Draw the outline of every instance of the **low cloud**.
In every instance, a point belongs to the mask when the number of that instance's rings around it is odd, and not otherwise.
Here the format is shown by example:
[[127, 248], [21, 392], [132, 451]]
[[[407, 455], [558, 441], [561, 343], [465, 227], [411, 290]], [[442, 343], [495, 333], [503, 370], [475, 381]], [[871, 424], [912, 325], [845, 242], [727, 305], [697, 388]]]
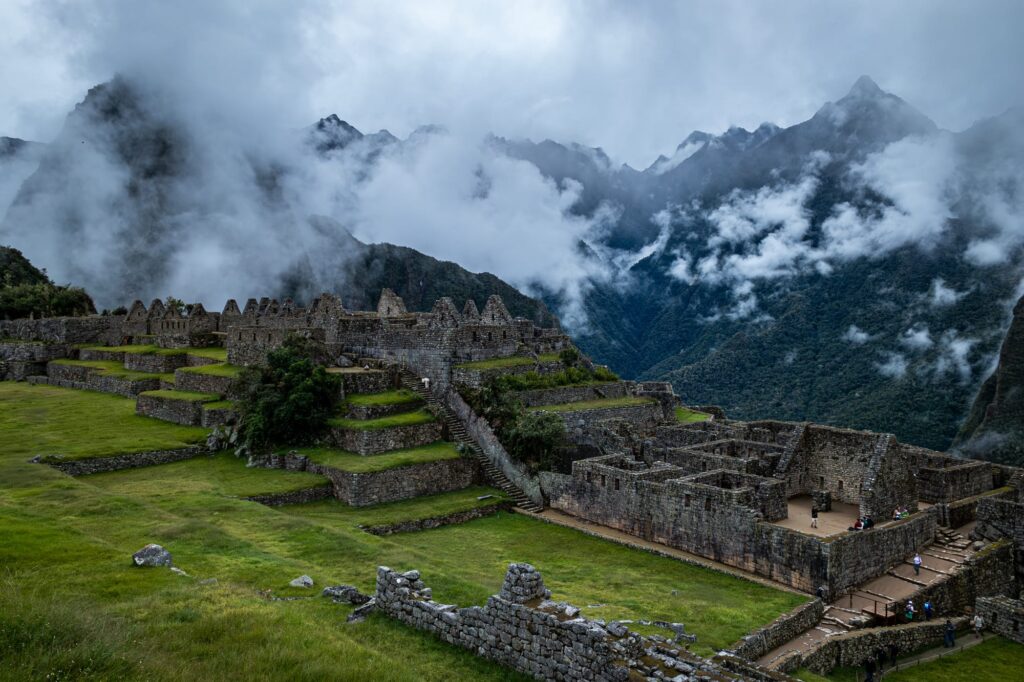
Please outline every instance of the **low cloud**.
[[887, 352], [883, 354], [885, 360], [874, 363], [877, 370], [882, 376], [898, 379], [904, 377], [908, 368], [908, 363], [905, 356], [896, 352]]
[[850, 325], [842, 337], [842, 339], [856, 345], [862, 345], [870, 341], [872, 337], [866, 332], [855, 325]]
[[952, 288], [947, 286], [942, 278], [937, 278], [932, 281], [929, 297], [930, 304], [935, 307], [940, 307], [952, 305], [956, 303], [969, 292], [960, 292]]
[[899, 340], [902, 345], [911, 350], [916, 351], [921, 351], [926, 350], [932, 347], [934, 343], [927, 327], [916, 327], [907, 330], [902, 334]]

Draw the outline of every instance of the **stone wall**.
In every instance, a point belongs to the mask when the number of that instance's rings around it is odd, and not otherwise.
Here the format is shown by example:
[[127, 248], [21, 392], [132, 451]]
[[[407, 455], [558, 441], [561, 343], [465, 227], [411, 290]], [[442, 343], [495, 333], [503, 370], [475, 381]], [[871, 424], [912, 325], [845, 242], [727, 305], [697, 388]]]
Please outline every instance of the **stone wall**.
[[833, 594], [881, 574], [890, 567], [901, 562], [919, 548], [933, 540], [937, 529], [937, 512], [932, 508], [902, 520], [893, 522], [882, 527], [877, 526], [867, 531], [852, 531], [828, 540], [828, 564], [829, 586]]
[[520, 391], [515, 394], [517, 399], [522, 402], [524, 406], [529, 407], [587, 401], [608, 398], [620, 398], [632, 394], [635, 387], [634, 382], [623, 381], [621, 382], [608, 382], [597, 385], [579, 386], [568, 386]]
[[417, 519], [390, 524], [365, 527], [362, 529], [371, 534], [383, 536], [408, 532], [416, 532], [450, 525], [459, 524], [497, 514], [502, 511], [510, 511], [515, 506], [510, 501], [500, 503], [422, 519]]
[[979, 500], [977, 507], [977, 524], [971, 536], [991, 540], [1007, 538], [1013, 542], [1015, 550], [1016, 572], [1018, 579], [1024, 581], [1024, 504], [1013, 497], [1005, 498], [986, 497]]
[[174, 372], [176, 390], [217, 394], [232, 398], [238, 397], [234, 389], [236, 382], [234, 378], [189, 371], [183, 368]]
[[789, 641], [818, 623], [824, 614], [824, 604], [819, 598], [797, 607], [789, 613], [784, 614], [768, 625], [763, 627], [744, 637], [730, 648], [735, 654], [749, 660], [756, 660], [768, 652]]
[[1024, 644], [1024, 601], [1002, 596], [977, 599], [976, 612], [982, 617], [986, 628], [1017, 643]]
[[992, 544], [971, 556], [965, 563], [949, 576], [923, 589], [916, 595], [917, 603], [922, 603], [926, 599], [931, 599], [937, 610], [939, 616], [961, 613], [972, 606], [978, 598], [984, 597], [1017, 594], [1019, 584], [1015, 578], [1013, 566], [1013, 551], [1011, 543], [1005, 539]]
[[59, 461], [60, 454], [42, 456], [39, 461], [49, 465], [71, 476], [77, 476], [165, 464], [197, 457], [208, 453], [205, 447], [197, 445], [178, 449], [132, 453], [108, 457], [75, 460], [71, 461]]
[[251, 496], [244, 499], [269, 506], [280, 506], [292, 504], [299, 504], [329, 499], [333, 496], [333, 485], [327, 484], [284, 493], [279, 493]]
[[428, 444], [441, 439], [442, 433], [442, 422], [435, 421], [427, 423], [404, 426], [395, 426], [384, 428], [366, 429], [331, 427], [329, 437], [334, 446], [363, 455], [379, 454], [387, 451], [419, 446]]
[[455, 366], [451, 368], [451, 383], [455, 385], [462, 385], [472, 388], [479, 388], [485, 385], [492, 379], [505, 375], [515, 375], [536, 372], [542, 375], [556, 373], [562, 371], [565, 367], [561, 360], [531, 364], [484, 370]]
[[307, 457], [296, 452], [256, 457], [250, 461], [254, 464], [271, 468], [282, 468], [292, 471], [305, 471], [327, 477], [332, 483], [334, 497], [352, 506], [366, 506], [459, 490], [482, 483], [482, 475], [475, 460], [463, 457], [419, 464], [372, 472], [348, 472], [314, 462]]
[[23, 341], [40, 341], [54, 343], [79, 344], [116, 345], [121, 341], [121, 329], [125, 316], [105, 316], [69, 317], [59, 318], [4, 320], [0, 321], [0, 337]]
[[525, 465], [512, 459], [504, 448], [486, 420], [478, 416], [459, 394], [453, 390], [449, 390], [444, 393], [444, 404], [466, 429], [471, 438], [476, 442], [492, 464], [497, 468], [532, 501], [540, 505], [544, 505], [544, 496], [541, 490], [539, 480], [529, 472]]
[[[861, 667], [870, 659], [877, 659], [879, 652], [889, 655], [890, 647], [894, 647], [898, 655], [908, 654], [943, 641], [945, 628], [945, 620], [937, 620], [890, 627], [856, 630], [826, 638], [812, 648], [787, 659], [781, 668], [787, 672], [803, 667], [823, 676], [838, 667]], [[966, 625], [966, 617], [951, 619], [959, 629]]]
[[124, 353], [124, 367], [129, 370], [153, 373], [170, 373], [187, 364], [187, 358], [185, 353], [171, 354], [149, 353]]
[[194, 401], [168, 398], [159, 396], [148, 395], [144, 393], [138, 396], [136, 403], [136, 413], [140, 415], [154, 418], [182, 425], [197, 426], [202, 423], [202, 403]]
[[1003, 499], [1009, 499], [1015, 495], [1016, 491], [1012, 488], [1006, 486], [977, 495], [961, 499], [948, 503], [940, 503], [934, 506], [938, 511], [940, 525], [954, 528], [958, 528], [976, 520], [978, 503], [984, 498]]
[[541, 680], [573, 680], [616, 681], [658, 679], [787, 680], [734, 657], [721, 656], [711, 660], [701, 658], [658, 637], [644, 637], [631, 632], [622, 624], [588, 620], [579, 616], [579, 609], [563, 602], [553, 602], [539, 573], [530, 564], [511, 564], [500, 592], [488, 599], [485, 605], [463, 608], [433, 601], [431, 590], [424, 584], [418, 571], [397, 572], [385, 567], [378, 568], [375, 604], [385, 614], [417, 629], [432, 633], [444, 641]]
[[425, 404], [421, 401], [393, 404], [371, 405], [362, 405], [346, 404], [346, 417], [354, 419], [365, 420], [370, 420], [407, 412], [416, 410], [422, 408]]
[[625, 420], [635, 425], [645, 425], [652, 426], [665, 420], [660, 403], [655, 402], [632, 406], [597, 409], [591, 409], [569, 412], [551, 412], [562, 419], [566, 423], [569, 439], [573, 440], [574, 433], [590, 430], [600, 421], [615, 419]]

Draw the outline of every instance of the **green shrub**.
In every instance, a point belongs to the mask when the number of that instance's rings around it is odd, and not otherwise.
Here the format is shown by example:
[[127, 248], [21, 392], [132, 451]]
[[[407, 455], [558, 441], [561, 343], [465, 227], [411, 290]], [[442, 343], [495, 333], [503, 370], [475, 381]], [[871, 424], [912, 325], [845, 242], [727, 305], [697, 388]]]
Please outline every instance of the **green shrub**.
[[340, 400], [340, 378], [325, 371], [324, 363], [325, 351], [318, 343], [291, 335], [281, 347], [267, 354], [267, 367], [251, 368], [243, 371], [240, 378], [242, 398], [237, 402], [240, 426], [244, 443], [251, 449], [265, 449], [273, 445], [296, 445], [310, 442], [324, 431]]
[[565, 366], [570, 368], [575, 366], [580, 360], [581, 356], [578, 350], [574, 347], [571, 346], [564, 349], [558, 354], [561, 361]]
[[0, 286], [0, 319], [14, 319], [32, 316], [39, 317], [76, 316], [94, 314], [96, 310], [92, 300], [83, 289], [69, 286], [60, 286], [49, 283], [39, 283], [8, 286]]

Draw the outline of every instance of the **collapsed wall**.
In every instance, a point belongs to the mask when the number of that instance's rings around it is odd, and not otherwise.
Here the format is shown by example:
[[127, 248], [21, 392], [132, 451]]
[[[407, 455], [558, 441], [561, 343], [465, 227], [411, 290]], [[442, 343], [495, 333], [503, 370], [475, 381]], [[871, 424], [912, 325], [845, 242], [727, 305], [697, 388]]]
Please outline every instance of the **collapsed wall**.
[[[657, 636], [645, 637], [632, 632], [621, 623], [584, 619], [576, 607], [563, 602], [553, 602], [539, 572], [530, 564], [514, 563], [509, 565], [500, 593], [490, 597], [484, 606], [461, 607], [432, 601], [432, 591], [422, 581], [419, 571], [396, 572], [386, 567], [378, 567], [375, 606], [387, 615], [415, 628], [435, 634], [444, 641], [472, 651], [478, 655], [542, 680], [590, 680], [622, 682], [637, 679], [789, 680], [786, 676], [765, 671], [733, 655], [722, 655], [706, 660]], [[677, 632], [683, 632], [680, 625], [674, 624]]]

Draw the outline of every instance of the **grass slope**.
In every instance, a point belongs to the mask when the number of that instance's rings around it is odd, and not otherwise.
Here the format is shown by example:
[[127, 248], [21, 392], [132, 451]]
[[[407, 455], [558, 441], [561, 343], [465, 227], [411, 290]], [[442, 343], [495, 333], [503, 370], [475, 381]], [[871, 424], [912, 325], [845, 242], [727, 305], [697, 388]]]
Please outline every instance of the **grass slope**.
[[682, 407], [675, 407], [675, 414], [677, 422], [682, 423], [692, 423], [705, 421], [710, 418], [710, 414], [699, 412]]
[[[120, 422], [117, 405], [132, 403], [116, 397], [44, 387], [0, 384], [0, 396], [25, 391], [28, 397], [0, 406], [0, 423], [7, 447], [0, 455], [0, 678], [292, 680], [352, 679], [427, 680], [524, 680], [521, 676], [376, 614], [358, 626], [344, 623], [350, 609], [321, 599], [269, 602], [264, 595], [310, 595], [326, 584], [348, 583], [372, 592], [377, 565], [420, 569], [439, 600], [470, 606], [498, 591], [508, 562], [529, 560], [541, 570], [556, 599], [570, 599], [593, 617], [660, 619], [685, 622], [701, 638], [696, 648], [704, 653], [726, 645], [803, 601], [803, 597], [634, 550], [517, 514], [504, 513], [469, 523], [418, 533], [377, 538], [353, 528], [353, 515], [293, 512], [228, 497], [249, 483], [232, 481], [231, 465], [240, 477], [282, 475], [286, 472], [248, 472], [241, 460], [196, 460], [184, 467], [171, 465], [76, 479], [25, 460], [40, 449], [41, 437], [48, 452], [87, 448], [94, 454], [113, 454], [151, 433]], [[188, 578], [159, 569], [132, 568], [129, 554], [151, 541], [167, 546]], [[358, 511], [361, 520], [389, 519], [450, 508], [448, 501], [416, 500]], [[288, 587], [288, 581], [305, 572], [317, 582], [313, 591]], [[41, 405], [35, 399], [45, 394], [53, 404]], [[156, 421], [162, 429], [189, 430]], [[217, 578], [217, 584], [199, 584], [205, 578]]]
[[380, 393], [364, 394], [354, 394], [347, 396], [347, 402], [352, 405], [364, 407], [370, 406], [393, 405], [418, 402], [422, 399], [412, 391], [405, 389], [399, 389]]
[[372, 472], [438, 461], [458, 458], [460, 455], [454, 443], [439, 441], [423, 446], [390, 451], [382, 454], [365, 456], [339, 449], [329, 448], [299, 448], [298, 452], [308, 456], [312, 461], [344, 471], [358, 473]]
[[3, 455], [23, 460], [39, 454], [61, 454], [66, 459], [80, 459], [151, 450], [174, 449], [202, 442], [208, 433], [206, 429], [173, 424], [135, 414], [135, 401], [108, 394], [10, 382], [0, 382], [0, 439], [4, 444]]
[[79, 367], [84, 367], [96, 370], [104, 375], [133, 381], [144, 379], [159, 379], [167, 382], [174, 383], [174, 373], [151, 373], [125, 369], [121, 362], [113, 361], [86, 360], [58, 359], [51, 362], [57, 365]]
[[184, 372], [232, 378], [237, 378], [244, 369], [244, 367], [223, 363], [180, 368]]
[[220, 400], [220, 395], [216, 394], [188, 391], [161, 389], [162, 390], [146, 391], [140, 394], [140, 395], [149, 397], [194, 402], [210, 403]]

